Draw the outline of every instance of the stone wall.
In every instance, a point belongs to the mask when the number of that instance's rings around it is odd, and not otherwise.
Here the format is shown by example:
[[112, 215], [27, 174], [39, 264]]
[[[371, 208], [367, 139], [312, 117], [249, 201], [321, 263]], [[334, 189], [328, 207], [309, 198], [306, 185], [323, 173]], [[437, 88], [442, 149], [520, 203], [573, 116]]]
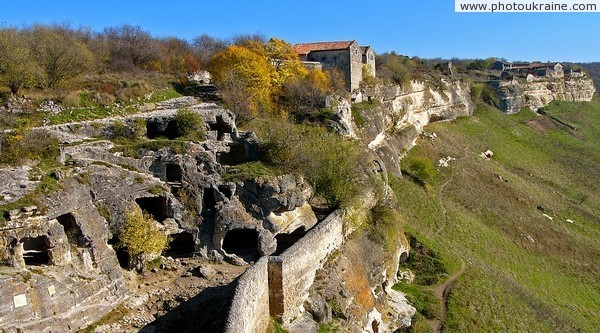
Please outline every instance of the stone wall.
[[350, 61], [350, 80], [348, 85], [347, 81], [347, 86], [349, 85], [349, 91], [353, 91], [359, 88], [362, 80], [362, 69], [363, 65], [362, 58], [362, 53], [360, 48], [357, 43], [352, 43], [350, 47], [349, 53]]
[[498, 91], [500, 99], [500, 104], [499, 108], [510, 114], [518, 112], [523, 108], [529, 108], [535, 111], [547, 105], [554, 100], [577, 102], [591, 101], [594, 95], [595, 91], [592, 79], [586, 76], [577, 77], [567, 76], [563, 78], [537, 77], [531, 75], [524, 79], [515, 79], [507, 81], [495, 81], [491, 83]]
[[344, 228], [344, 221], [341, 210], [333, 213], [294, 245], [282, 254], [279, 258], [282, 262], [283, 302], [283, 314], [281, 318], [283, 323], [289, 323], [303, 312], [303, 303], [308, 297], [308, 292], [313, 283], [317, 270], [321, 268], [328, 256], [342, 245], [345, 239]]
[[307, 61], [321, 62], [323, 70], [337, 69], [340, 70], [344, 77], [346, 84], [346, 88], [350, 91], [352, 87], [351, 82], [351, 62], [350, 55], [348, 50], [332, 50], [328, 51], [313, 51], [308, 55]]
[[302, 305], [308, 297], [308, 292], [313, 283], [317, 270], [321, 268], [328, 256], [343, 244], [346, 234], [345, 224], [341, 211], [336, 211], [309, 232], [300, 240], [278, 257], [263, 257], [240, 278], [235, 293], [234, 300], [229, 313], [225, 332], [231, 333], [246, 332], [265, 332], [270, 316], [278, 317], [285, 323], [289, 323], [304, 311]]
[[238, 333], [245, 333], [266, 332], [270, 319], [269, 308], [269, 288], [267, 268], [268, 262], [268, 257], [262, 257], [254, 266], [250, 268], [239, 278], [225, 328], [225, 332]]

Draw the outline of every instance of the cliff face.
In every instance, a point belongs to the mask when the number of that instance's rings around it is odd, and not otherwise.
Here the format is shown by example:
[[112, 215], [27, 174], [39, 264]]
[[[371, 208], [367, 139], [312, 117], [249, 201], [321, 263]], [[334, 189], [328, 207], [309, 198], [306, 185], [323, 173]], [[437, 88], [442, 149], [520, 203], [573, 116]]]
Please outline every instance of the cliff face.
[[474, 108], [471, 98], [469, 85], [464, 82], [446, 80], [442, 79], [438, 89], [432, 88], [430, 84], [414, 81], [408, 87], [392, 86], [379, 86], [364, 89], [358, 100], [370, 100], [372, 107], [368, 107], [360, 112], [365, 121], [364, 127], [355, 130], [356, 135], [368, 144], [369, 148], [376, 152], [387, 170], [396, 174], [400, 174], [399, 162], [406, 152], [415, 145], [416, 139], [426, 125], [433, 121], [448, 120], [458, 117], [472, 115]]
[[562, 78], [554, 78], [529, 76], [527, 79], [515, 79], [507, 81], [497, 81], [492, 84], [498, 91], [500, 99], [500, 109], [508, 113], [514, 113], [518, 112], [523, 108], [529, 108], [535, 111], [547, 105], [554, 100], [580, 102], [587, 101], [591, 101], [595, 92], [594, 84], [592, 79], [586, 76], [575, 77], [569, 76]]

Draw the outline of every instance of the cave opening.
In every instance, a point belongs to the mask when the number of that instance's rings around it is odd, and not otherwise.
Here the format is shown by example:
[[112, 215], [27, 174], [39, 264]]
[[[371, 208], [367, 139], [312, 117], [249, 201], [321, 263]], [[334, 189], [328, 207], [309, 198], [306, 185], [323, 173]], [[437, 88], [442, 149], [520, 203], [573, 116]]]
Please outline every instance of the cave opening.
[[168, 209], [167, 201], [166, 197], [162, 196], [155, 197], [146, 197], [138, 198], [135, 200], [138, 205], [142, 210], [144, 212], [148, 213], [153, 216], [156, 221], [161, 222], [170, 217]]
[[217, 163], [224, 165], [237, 165], [243, 163], [247, 161], [244, 144], [242, 143], [236, 143], [228, 145], [230, 151], [226, 153], [217, 153]]
[[175, 121], [167, 121], [169, 122], [161, 121], [146, 121], [146, 136], [150, 139], [154, 139], [164, 137], [168, 138], [170, 140], [180, 137], [179, 132]]
[[408, 259], [408, 252], [404, 251], [406, 252], [402, 252], [399, 259], [399, 263], [403, 263], [407, 261]]
[[223, 241], [222, 249], [229, 254], [234, 254], [247, 261], [254, 261], [260, 257], [260, 254], [258, 250], [258, 232], [254, 229], [235, 229], [227, 232]]
[[163, 253], [164, 256], [169, 256], [173, 258], [177, 258], [188, 257], [192, 255], [195, 251], [195, 245], [194, 238], [192, 234], [188, 232], [180, 232], [180, 233], [169, 235], [171, 239], [167, 248]]
[[67, 213], [57, 217], [57, 220], [63, 227], [69, 243], [78, 247], [89, 247], [89, 244], [86, 240], [80, 227], [77, 223], [75, 216], [71, 213]]
[[109, 239], [108, 244], [112, 246], [112, 247], [115, 251], [118, 262], [121, 268], [126, 269], [128, 270], [130, 267], [129, 262], [130, 264], [130, 257], [127, 251], [122, 247], [116, 245], [118, 245], [120, 241], [118, 237], [119, 236], [113, 236], [113, 237]]
[[293, 231], [293, 232], [288, 234], [286, 233], [277, 234], [275, 237], [277, 244], [276, 252], [272, 255], [276, 256], [280, 255], [286, 250], [293, 245], [299, 240], [306, 235], [306, 230], [304, 226], [301, 226]]
[[213, 220], [215, 215], [216, 199], [215, 194], [215, 190], [212, 188], [203, 188], [203, 196], [202, 200], [203, 202], [202, 209], [202, 213], [203, 220]]
[[50, 263], [49, 244], [49, 240], [47, 236], [38, 236], [40, 237], [33, 238], [27, 237], [22, 239], [21, 242], [23, 245], [23, 258], [26, 265], [30, 266], [34, 266], [49, 265]]
[[210, 124], [209, 125], [211, 130], [213, 131], [217, 131], [217, 140], [219, 141], [223, 141], [225, 136], [225, 134], [229, 134], [233, 131], [232, 127], [227, 124], [224, 120], [222, 116], [217, 116], [216, 119], [216, 123]]
[[166, 181], [172, 183], [177, 183], [181, 184], [182, 180], [182, 171], [181, 166], [177, 164], [173, 164], [169, 163], [170, 164], [166, 164]]

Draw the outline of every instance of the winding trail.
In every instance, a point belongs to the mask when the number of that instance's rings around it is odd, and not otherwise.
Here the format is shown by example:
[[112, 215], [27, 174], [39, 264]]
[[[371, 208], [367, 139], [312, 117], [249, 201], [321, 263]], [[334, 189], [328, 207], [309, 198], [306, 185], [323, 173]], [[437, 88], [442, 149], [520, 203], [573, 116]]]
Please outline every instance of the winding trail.
[[443, 328], [446, 321], [448, 308], [447, 303], [448, 296], [455, 280], [464, 273], [466, 266], [465, 262], [455, 249], [446, 242], [443, 242], [439, 237], [440, 233], [443, 231], [447, 224], [447, 210], [443, 203], [442, 197], [443, 191], [448, 184], [453, 180], [455, 169], [451, 168], [451, 177], [443, 183], [440, 187], [438, 195], [439, 199], [439, 203], [442, 210], [443, 219], [443, 223], [436, 231], [435, 235], [441, 243], [446, 243], [447, 247], [451, 249], [460, 260], [461, 266], [458, 270], [451, 275], [442, 283], [435, 286], [431, 289], [435, 295], [440, 301], [442, 311], [440, 319], [428, 319], [427, 322], [430, 325], [434, 332], [439, 333], [443, 331]]

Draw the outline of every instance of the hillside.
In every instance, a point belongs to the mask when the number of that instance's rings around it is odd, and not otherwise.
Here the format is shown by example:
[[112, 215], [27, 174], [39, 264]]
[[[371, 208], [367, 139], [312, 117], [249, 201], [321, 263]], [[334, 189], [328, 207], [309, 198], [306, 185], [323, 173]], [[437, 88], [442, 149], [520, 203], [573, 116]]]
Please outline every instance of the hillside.
[[[487, 106], [479, 105], [472, 117], [458, 119], [450, 123], [435, 123], [426, 130], [437, 133], [437, 139], [422, 138], [404, 161], [408, 169], [411, 161], [424, 158], [437, 166], [438, 160], [449, 156], [453, 158], [446, 167], [439, 167], [422, 187], [407, 177], [392, 182], [407, 221], [405, 229], [431, 248], [450, 271], [456, 271], [463, 260], [465, 271], [459, 276], [451, 290], [447, 301], [448, 315], [443, 331], [452, 332], [510, 331], [515, 332], [593, 332], [599, 325], [600, 298], [598, 258], [600, 254], [600, 181], [600, 151], [597, 140], [600, 136], [600, 100], [589, 103], [554, 102], [544, 109], [548, 114], [578, 129], [574, 130], [545, 116], [537, 116], [528, 110], [509, 116]], [[487, 159], [479, 155], [489, 149], [494, 157]]]

